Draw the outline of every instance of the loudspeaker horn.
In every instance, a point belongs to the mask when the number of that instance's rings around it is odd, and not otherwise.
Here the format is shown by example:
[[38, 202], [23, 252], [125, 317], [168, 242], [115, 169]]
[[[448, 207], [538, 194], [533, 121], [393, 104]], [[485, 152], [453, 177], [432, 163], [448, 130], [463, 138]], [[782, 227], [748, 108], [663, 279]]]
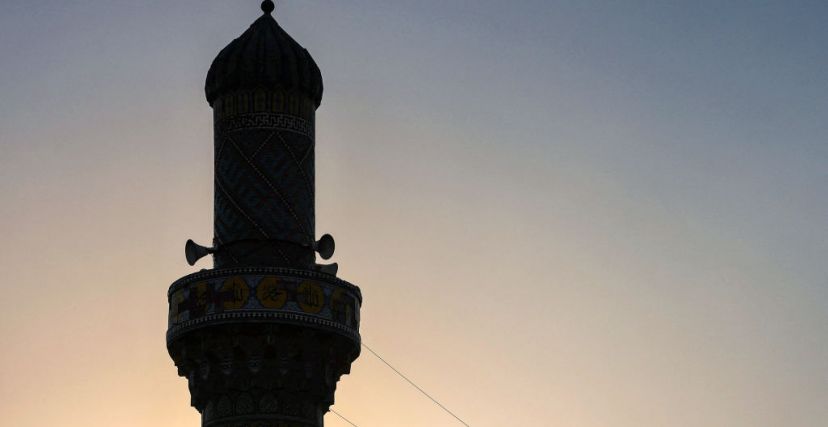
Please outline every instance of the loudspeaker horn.
[[314, 250], [319, 253], [320, 257], [326, 260], [332, 257], [334, 253], [335, 249], [335, 242], [333, 237], [329, 234], [324, 234], [319, 240], [314, 243]]
[[215, 248], [210, 248], [202, 246], [189, 239], [185, 245], [185, 253], [186, 259], [189, 265], [193, 266], [198, 260], [207, 255], [215, 252]]

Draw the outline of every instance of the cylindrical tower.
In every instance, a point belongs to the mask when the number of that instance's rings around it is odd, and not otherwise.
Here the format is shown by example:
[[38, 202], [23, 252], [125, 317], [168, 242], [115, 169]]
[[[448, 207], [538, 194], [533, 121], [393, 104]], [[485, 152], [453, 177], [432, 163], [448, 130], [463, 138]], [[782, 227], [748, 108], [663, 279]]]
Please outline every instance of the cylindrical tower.
[[310, 54], [284, 31], [269, 13], [265, 13], [246, 31], [218, 54], [207, 75], [206, 90], [207, 99], [214, 111], [215, 157], [215, 207], [214, 226], [215, 264], [217, 268], [244, 265], [275, 265], [305, 268], [312, 264], [315, 221], [314, 208], [314, 147], [315, 111], [321, 102], [323, 85], [320, 71]]
[[214, 113], [215, 163], [214, 243], [210, 249], [188, 242], [185, 252], [190, 263], [207, 254], [213, 254], [214, 268], [186, 276], [173, 283], [167, 294], [170, 305], [167, 347], [180, 375], [188, 379], [192, 405], [202, 414], [203, 427], [320, 427], [333, 399], [336, 384], [360, 353], [360, 337], [358, 331], [361, 296], [359, 288], [336, 277], [336, 264], [320, 265], [315, 263], [315, 251], [325, 259], [333, 254], [333, 240], [327, 235], [315, 242], [314, 184], [315, 112], [321, 102], [323, 86], [320, 71], [309, 53], [287, 34], [273, 18], [273, 2], [262, 2], [263, 15], [218, 54], [208, 73], [205, 93]]

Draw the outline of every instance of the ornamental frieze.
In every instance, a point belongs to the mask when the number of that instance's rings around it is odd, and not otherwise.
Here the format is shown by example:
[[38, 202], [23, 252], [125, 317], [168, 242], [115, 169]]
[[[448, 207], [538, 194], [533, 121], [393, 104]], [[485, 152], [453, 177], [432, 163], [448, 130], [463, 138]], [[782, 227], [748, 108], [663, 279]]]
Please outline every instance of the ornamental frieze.
[[357, 333], [359, 322], [360, 295], [354, 286], [335, 278], [328, 278], [323, 275], [293, 274], [272, 269], [251, 269], [239, 269], [215, 270], [209, 274], [187, 276], [171, 287], [169, 297], [170, 308], [168, 325], [171, 335], [183, 329], [222, 320], [237, 320], [301, 322], [323, 327], [339, 329], [349, 335]]

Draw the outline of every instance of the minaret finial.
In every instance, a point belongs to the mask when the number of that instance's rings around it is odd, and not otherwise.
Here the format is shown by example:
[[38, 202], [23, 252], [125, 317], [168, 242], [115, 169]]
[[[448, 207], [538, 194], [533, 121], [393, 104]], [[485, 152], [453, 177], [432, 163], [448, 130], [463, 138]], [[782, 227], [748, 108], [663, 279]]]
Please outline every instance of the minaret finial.
[[267, 14], [271, 14], [274, 10], [275, 9], [275, 5], [273, 1], [269, 0], [264, 0], [261, 5], [261, 9]]

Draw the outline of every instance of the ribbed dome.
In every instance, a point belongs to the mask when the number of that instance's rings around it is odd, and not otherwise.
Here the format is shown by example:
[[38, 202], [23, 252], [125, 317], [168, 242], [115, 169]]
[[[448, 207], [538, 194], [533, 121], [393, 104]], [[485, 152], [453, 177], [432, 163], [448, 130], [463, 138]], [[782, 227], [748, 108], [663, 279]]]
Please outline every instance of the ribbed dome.
[[279, 26], [273, 17], [267, 12], [258, 19], [239, 37], [226, 46], [218, 55], [213, 62], [208, 73], [205, 90], [207, 99], [211, 106], [220, 95], [239, 90], [250, 90], [259, 88], [270, 89], [296, 90], [311, 98], [317, 107], [321, 102], [323, 90], [323, 83], [320, 71], [310, 54]]

